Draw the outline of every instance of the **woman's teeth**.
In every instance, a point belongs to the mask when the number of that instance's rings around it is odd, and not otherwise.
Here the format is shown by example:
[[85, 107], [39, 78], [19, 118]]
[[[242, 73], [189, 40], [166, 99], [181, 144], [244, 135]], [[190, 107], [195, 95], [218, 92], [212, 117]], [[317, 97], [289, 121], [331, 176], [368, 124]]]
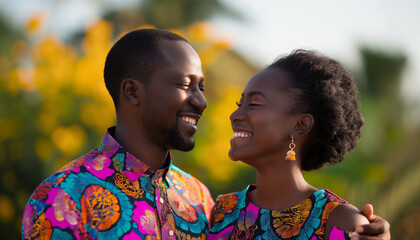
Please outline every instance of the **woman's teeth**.
[[250, 137], [251, 135], [250, 133], [244, 132], [234, 132], [233, 135], [234, 138], [242, 137], [243, 138]]

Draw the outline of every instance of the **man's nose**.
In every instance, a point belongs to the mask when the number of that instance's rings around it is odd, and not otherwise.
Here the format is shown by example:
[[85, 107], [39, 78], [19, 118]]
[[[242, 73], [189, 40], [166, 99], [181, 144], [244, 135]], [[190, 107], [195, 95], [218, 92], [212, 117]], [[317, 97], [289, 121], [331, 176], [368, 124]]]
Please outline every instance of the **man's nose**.
[[190, 104], [191, 104], [202, 111], [207, 107], [207, 103], [202, 91], [198, 89], [197, 89], [193, 91], [192, 95], [191, 95], [189, 100]]

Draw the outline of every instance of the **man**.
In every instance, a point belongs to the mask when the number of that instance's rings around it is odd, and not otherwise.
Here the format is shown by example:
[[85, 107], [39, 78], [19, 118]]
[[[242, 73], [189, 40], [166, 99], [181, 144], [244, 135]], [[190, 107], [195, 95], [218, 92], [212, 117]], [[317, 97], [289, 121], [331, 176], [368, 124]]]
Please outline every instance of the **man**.
[[[115, 105], [117, 117], [116, 127], [109, 128], [106, 132], [101, 146], [71, 162], [46, 180], [34, 191], [25, 210], [23, 218], [22, 237], [28, 239], [206, 239], [211, 208], [214, 203], [207, 188], [193, 177], [172, 165], [170, 149], [189, 151], [194, 147], [194, 137], [197, 122], [206, 107], [206, 101], [202, 93], [204, 80], [199, 56], [184, 38], [167, 31], [155, 29], [144, 29], [128, 33], [114, 45], [107, 56], [104, 72], [105, 83]], [[373, 223], [364, 227], [364, 231], [375, 235], [382, 234], [382, 239], [389, 239], [389, 227], [386, 222], [372, 213], [370, 219]]]

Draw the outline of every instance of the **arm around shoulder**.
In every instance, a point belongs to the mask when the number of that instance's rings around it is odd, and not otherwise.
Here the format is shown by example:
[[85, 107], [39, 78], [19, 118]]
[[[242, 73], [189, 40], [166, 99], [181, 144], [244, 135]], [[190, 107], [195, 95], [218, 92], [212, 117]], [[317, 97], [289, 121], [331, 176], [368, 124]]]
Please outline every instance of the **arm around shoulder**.
[[348, 204], [342, 204], [337, 206], [330, 215], [328, 219], [325, 231], [324, 239], [328, 239], [331, 231], [334, 226], [335, 226], [342, 230], [347, 231], [354, 231], [356, 226], [363, 224], [368, 224], [369, 222], [367, 218], [363, 215], [360, 212], [357, 208], [352, 205]]

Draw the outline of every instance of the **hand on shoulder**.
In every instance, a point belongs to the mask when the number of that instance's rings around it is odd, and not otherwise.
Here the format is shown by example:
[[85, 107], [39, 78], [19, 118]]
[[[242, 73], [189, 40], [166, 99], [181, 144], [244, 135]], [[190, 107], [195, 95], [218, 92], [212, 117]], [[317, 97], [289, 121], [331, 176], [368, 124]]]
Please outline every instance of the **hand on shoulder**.
[[328, 239], [331, 230], [335, 226], [342, 230], [347, 231], [355, 231], [356, 226], [364, 224], [369, 224], [369, 220], [354, 206], [350, 204], [341, 204], [335, 208], [329, 217], [326, 226], [324, 239]]

